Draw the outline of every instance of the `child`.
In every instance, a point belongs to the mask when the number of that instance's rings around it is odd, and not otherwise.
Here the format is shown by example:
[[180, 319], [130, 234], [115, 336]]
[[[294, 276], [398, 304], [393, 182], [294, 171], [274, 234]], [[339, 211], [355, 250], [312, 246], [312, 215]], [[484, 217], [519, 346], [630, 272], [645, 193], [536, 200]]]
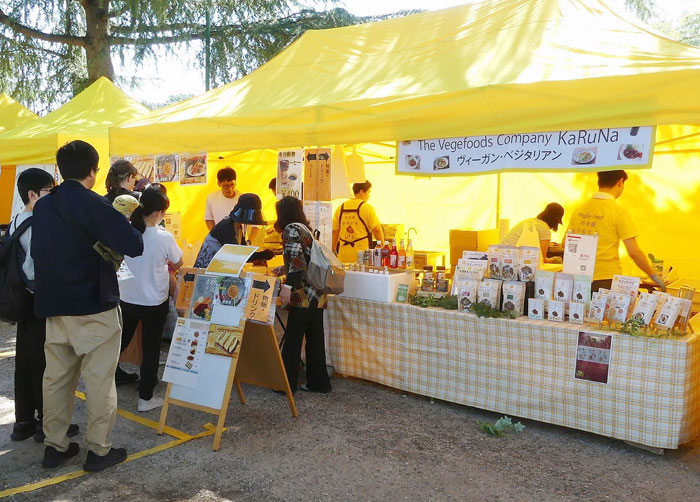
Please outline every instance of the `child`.
[[131, 215], [131, 224], [143, 234], [144, 250], [142, 255], [134, 258], [126, 257], [125, 262], [134, 277], [119, 282], [123, 323], [121, 351], [125, 349], [131, 341], [138, 322], [142, 322], [142, 337], [143, 359], [140, 372], [138, 411], [145, 412], [162, 406], [164, 400], [152, 394], [156, 384], [163, 330], [168, 312], [169, 269], [176, 270], [181, 267], [183, 254], [172, 235], [166, 230], [159, 226], [169, 206], [169, 199], [159, 188], [146, 188], [142, 194], [139, 205]]
[[[43, 442], [44, 438], [42, 427], [43, 408], [42, 383], [45, 366], [44, 346], [46, 334], [45, 318], [35, 318], [32, 312], [27, 319], [18, 322], [17, 327], [14, 383], [15, 389], [15, 422], [11, 436], [12, 441], [22, 441], [32, 436], [38, 442]], [[25, 207], [24, 211], [16, 216], [9, 224], [8, 235], [12, 234], [24, 221], [31, 217], [36, 201], [51, 191], [54, 185], [54, 177], [43, 169], [29, 168], [18, 175], [17, 190]], [[29, 290], [33, 292], [34, 275], [34, 263], [31, 257], [30, 250], [32, 229], [31, 224], [19, 237], [20, 244], [26, 255], [22, 269]], [[70, 424], [67, 436], [75, 436], [79, 430], [77, 424]]]

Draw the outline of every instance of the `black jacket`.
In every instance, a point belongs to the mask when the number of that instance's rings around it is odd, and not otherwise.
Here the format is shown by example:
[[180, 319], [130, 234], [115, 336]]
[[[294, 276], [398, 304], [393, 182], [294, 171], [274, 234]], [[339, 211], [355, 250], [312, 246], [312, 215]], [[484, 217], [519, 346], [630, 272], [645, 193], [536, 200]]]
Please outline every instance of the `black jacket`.
[[[113, 265], [104, 260], [93, 248], [94, 241], [99, 240], [114, 251], [129, 256], [140, 256], [143, 251], [143, 241], [141, 233], [133, 227], [123, 215], [113, 208], [106, 199], [74, 180], [66, 180], [49, 194], [37, 201], [33, 214], [33, 227], [31, 253], [35, 266], [36, 285], [35, 314], [39, 317], [94, 314], [112, 309], [119, 304], [119, 289]], [[61, 217], [56, 205], [61, 200], [65, 209], [84, 233], [75, 229]]]

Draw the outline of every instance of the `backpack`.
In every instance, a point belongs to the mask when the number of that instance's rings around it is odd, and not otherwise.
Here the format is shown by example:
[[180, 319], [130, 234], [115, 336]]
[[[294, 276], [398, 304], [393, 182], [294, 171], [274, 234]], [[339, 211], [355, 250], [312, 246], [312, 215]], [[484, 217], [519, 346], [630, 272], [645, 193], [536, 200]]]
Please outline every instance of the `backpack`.
[[22, 269], [26, 254], [21, 245], [19, 239], [24, 232], [30, 227], [32, 218], [30, 216], [20, 224], [10, 236], [8, 230], [0, 239], [0, 319], [11, 322], [22, 321], [30, 317], [33, 309], [33, 298], [27, 287], [28, 281]]
[[[317, 240], [319, 233], [316, 231], [310, 251], [310, 258], [307, 265], [306, 278], [308, 283], [321, 294], [339, 294], [343, 293], [344, 289], [345, 270], [342, 268], [342, 264], [335, 254]], [[307, 232], [311, 233], [305, 226], [303, 227]]]

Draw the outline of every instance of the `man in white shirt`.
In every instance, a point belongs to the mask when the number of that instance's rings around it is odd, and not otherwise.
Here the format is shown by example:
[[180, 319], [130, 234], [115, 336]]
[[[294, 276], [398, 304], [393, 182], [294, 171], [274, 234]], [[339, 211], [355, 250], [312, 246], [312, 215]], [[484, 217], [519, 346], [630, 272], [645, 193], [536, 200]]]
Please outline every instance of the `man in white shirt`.
[[204, 219], [209, 231], [224, 218], [229, 215], [237, 203], [241, 192], [236, 190], [236, 186], [237, 178], [235, 170], [228, 166], [217, 171], [217, 183], [221, 190], [213, 192], [207, 197], [206, 204], [205, 215]]

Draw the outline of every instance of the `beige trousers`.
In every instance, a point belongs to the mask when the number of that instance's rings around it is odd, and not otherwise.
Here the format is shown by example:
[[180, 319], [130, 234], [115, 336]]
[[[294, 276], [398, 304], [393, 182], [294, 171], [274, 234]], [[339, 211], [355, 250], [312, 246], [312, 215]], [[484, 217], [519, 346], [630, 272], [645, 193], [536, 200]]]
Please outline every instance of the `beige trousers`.
[[86, 389], [87, 427], [86, 442], [89, 449], [99, 456], [107, 454], [111, 447], [110, 435], [116, 421], [117, 399], [114, 375], [120, 352], [121, 334], [121, 319], [119, 307], [105, 312], [83, 316], [58, 316], [46, 318], [46, 341], [45, 345], [46, 365], [43, 380], [43, 429], [46, 436], [45, 444], [61, 451], [67, 450], [69, 443], [67, 432], [72, 418], [78, 379], [82, 376]]

